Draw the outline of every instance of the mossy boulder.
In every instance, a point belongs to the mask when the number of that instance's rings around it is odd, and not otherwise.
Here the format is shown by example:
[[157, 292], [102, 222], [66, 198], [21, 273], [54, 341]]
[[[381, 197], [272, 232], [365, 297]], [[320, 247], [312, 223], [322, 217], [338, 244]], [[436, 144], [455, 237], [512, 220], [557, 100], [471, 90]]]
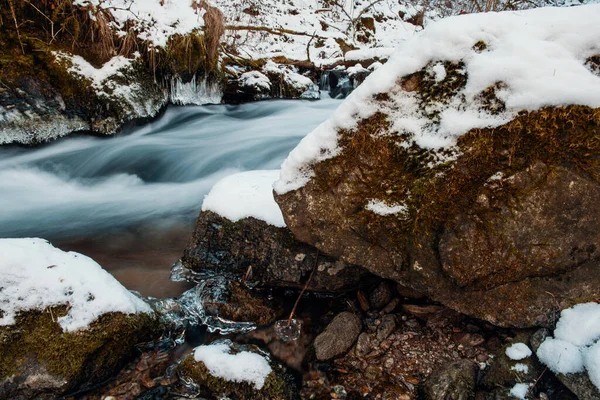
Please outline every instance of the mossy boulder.
[[[527, 30], [534, 24], [543, 31], [555, 28], [533, 10], [515, 16], [507, 14], [470, 16], [468, 21], [478, 28], [453, 33], [462, 19], [447, 19], [431, 25], [385, 65], [370, 76], [327, 123], [320, 126], [297, 147], [283, 165], [280, 180], [275, 183], [276, 197], [287, 225], [297, 239], [315, 246], [326, 254], [363, 267], [384, 278], [394, 280], [456, 310], [503, 326], [524, 327], [553, 325], [556, 311], [600, 298], [600, 139], [600, 96], [587, 101], [588, 87], [572, 77], [579, 76], [600, 88], [600, 81], [583, 66], [588, 62], [569, 52], [563, 53], [574, 65], [573, 76], [556, 78], [581, 96], [566, 98], [558, 89], [549, 99], [546, 83], [532, 72], [541, 64], [533, 57], [522, 72], [532, 84], [525, 88], [508, 76], [491, 72], [494, 52], [502, 49], [506, 65], [512, 65], [521, 56], [513, 52], [517, 36], [507, 33], [481, 44], [480, 35], [514, 17], [514, 28], [542, 47], [545, 39]], [[590, 37], [586, 45], [593, 51], [594, 41]], [[453, 56], [444, 59], [449, 45]], [[428, 47], [429, 60], [420, 52]]]
[[372, 277], [365, 269], [322, 255], [317, 255], [317, 249], [296, 240], [289, 229], [272, 226], [263, 221], [250, 217], [234, 222], [209, 211], [204, 211], [199, 214], [193, 235], [184, 251], [181, 262], [185, 268], [198, 273], [219, 274], [238, 281], [246, 277], [248, 284], [265, 287], [280, 287], [303, 288], [317, 262], [317, 267], [307, 290], [326, 292], [347, 292], [369, 282]]
[[[193, 353], [187, 356], [180, 364], [178, 368], [178, 374], [187, 391], [210, 399], [233, 398], [241, 400], [291, 400], [298, 399], [298, 392], [293, 378], [284, 367], [271, 359], [255, 345], [240, 345], [227, 341], [223, 341], [229, 348], [229, 354], [234, 356], [242, 352], [249, 353], [259, 356], [268, 362], [271, 370], [264, 380], [264, 384], [259, 388], [251, 381], [255, 376], [254, 372], [247, 375], [248, 380], [227, 379], [213, 374], [202, 361], [196, 361]], [[227, 366], [221, 366], [220, 371], [227, 373]]]
[[158, 322], [154, 315], [146, 314], [136, 314], [108, 313], [102, 315], [86, 329], [73, 332], [64, 332], [56, 319], [68, 313], [65, 306], [43, 310], [22, 312], [16, 317], [16, 325], [0, 326], [0, 397], [14, 399], [49, 399], [90, 388], [113, 376], [135, 353], [135, 344], [153, 340], [159, 333]]

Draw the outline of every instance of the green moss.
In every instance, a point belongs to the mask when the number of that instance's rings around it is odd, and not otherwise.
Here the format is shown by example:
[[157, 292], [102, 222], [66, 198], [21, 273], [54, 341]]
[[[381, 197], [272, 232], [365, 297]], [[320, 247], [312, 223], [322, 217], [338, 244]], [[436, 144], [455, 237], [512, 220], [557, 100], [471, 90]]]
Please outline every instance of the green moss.
[[127, 315], [119, 313], [110, 313], [102, 315], [86, 329], [73, 332], [63, 332], [57, 321], [58, 317], [66, 315], [67, 309], [64, 305], [41, 311], [33, 311], [23, 312], [16, 316], [16, 325], [0, 327], [0, 379], [25, 373], [20, 367], [33, 359], [45, 367], [49, 373], [61, 377], [67, 381], [67, 389], [71, 390], [88, 381], [100, 382], [110, 377], [133, 353], [135, 344], [150, 340], [157, 334], [158, 324], [154, 316], [145, 314]]
[[[192, 354], [186, 358], [179, 366], [179, 374], [193, 381], [210, 394], [217, 397], [224, 395], [228, 397], [235, 396], [236, 399], [242, 400], [246, 399], [267, 400], [290, 400], [297, 397], [294, 391], [294, 386], [281, 367], [272, 365], [274, 371], [269, 374], [262, 389], [258, 390], [251, 384], [244, 382], [231, 382], [224, 379], [211, 375], [208, 370], [202, 362], [196, 362]], [[235, 350], [231, 353], [235, 354]]]

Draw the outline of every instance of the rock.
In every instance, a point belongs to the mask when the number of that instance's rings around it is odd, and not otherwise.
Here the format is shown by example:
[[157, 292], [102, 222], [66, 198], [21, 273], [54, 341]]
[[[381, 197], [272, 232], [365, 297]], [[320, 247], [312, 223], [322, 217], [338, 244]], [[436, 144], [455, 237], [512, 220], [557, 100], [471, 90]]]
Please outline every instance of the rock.
[[[591, 381], [586, 371], [581, 373], [559, 374], [555, 374], [556, 378], [566, 387], [581, 400], [585, 399], [594, 400], [600, 400], [600, 392]], [[550, 330], [543, 328], [536, 331], [531, 337], [530, 342], [532, 349], [535, 353], [546, 338], [551, 335]]]
[[350, 312], [342, 312], [336, 316], [320, 335], [316, 337], [314, 343], [315, 355], [318, 360], [323, 361], [331, 359], [346, 352], [354, 343], [362, 330], [362, 323], [359, 317]]
[[393, 290], [391, 284], [385, 281], [379, 284], [374, 290], [370, 292], [369, 297], [369, 301], [371, 308], [378, 310], [386, 306], [391, 300], [393, 296]]
[[16, 325], [0, 327], [0, 397], [14, 400], [29, 399], [58, 398], [67, 393], [90, 388], [113, 376], [128, 360], [134, 353], [136, 344], [151, 340], [159, 335], [158, 322], [154, 316], [146, 314], [127, 315], [119, 313], [110, 313], [102, 315], [85, 330], [74, 332], [63, 332], [56, 319], [65, 314], [65, 307], [56, 307], [42, 311], [30, 311], [19, 314]]
[[[475, 128], [463, 131], [454, 144], [435, 151], [420, 142], [419, 136], [429, 128], [413, 133], [395, 132], [408, 119], [417, 118], [433, 130], [443, 114], [427, 113], [428, 107], [455, 112], [454, 103], [493, 114], [502, 112], [505, 106], [495, 95], [496, 87], [492, 86], [480, 94], [482, 100], [470, 102], [461, 97], [469, 76], [464, 63], [444, 62], [430, 64], [391, 83], [391, 91], [350, 99], [351, 108], [369, 104], [368, 117], [355, 117], [353, 129], [334, 129], [337, 146], [334, 150], [323, 140], [321, 152], [309, 161], [298, 163], [290, 156], [282, 169], [283, 179], [276, 183], [276, 198], [288, 226], [297, 238], [349, 263], [361, 266], [380, 277], [397, 281], [457, 311], [506, 327], [550, 326], [557, 311], [582, 302], [592, 301], [600, 297], [600, 222], [600, 185], [595, 177], [600, 174], [600, 146], [588, 147], [600, 133], [600, 108], [572, 105], [528, 111], [515, 110], [515, 118], [495, 128]], [[401, 104], [416, 98], [415, 113]], [[322, 129], [311, 138], [326, 137]]]
[[[225, 345], [229, 347], [228, 353], [234, 356], [242, 352], [251, 354], [256, 359], [262, 358], [269, 366], [271, 370], [266, 377], [262, 386], [257, 388], [256, 383], [244, 380], [256, 378], [256, 374], [248, 374], [244, 376], [229, 380], [212, 372], [203, 361], [196, 361], [194, 352], [185, 358], [178, 367], [178, 373], [184, 390], [190, 395], [202, 397], [207, 396], [211, 398], [233, 398], [243, 400], [293, 400], [298, 398], [292, 375], [288, 374], [285, 368], [271, 359], [255, 345], [240, 345], [226, 340], [214, 343], [210, 345]], [[245, 361], [235, 361], [227, 363], [221, 362], [219, 369], [221, 373], [232, 375], [228, 368], [237, 362]]]
[[396, 330], [396, 316], [392, 314], [382, 316], [381, 324], [377, 328], [376, 338], [380, 342], [386, 339], [392, 333]]
[[472, 399], [474, 395], [475, 383], [476, 376], [474, 363], [468, 360], [461, 360], [452, 363], [434, 372], [426, 381], [424, 387], [425, 396], [427, 400], [444, 400], [448, 399], [457, 400], [465, 400]]
[[356, 343], [355, 352], [358, 357], [363, 357], [371, 351], [373, 347], [371, 335], [363, 331], [359, 336]]
[[[296, 240], [287, 228], [279, 228], [253, 218], [246, 218], [234, 223], [212, 212], [201, 212], [196, 224], [195, 231], [184, 252], [181, 262], [184, 267], [198, 273], [215, 273], [235, 279], [240, 280], [248, 273], [248, 283], [266, 287], [282, 287], [303, 288], [315, 264], [316, 249]], [[370, 274], [365, 270], [319, 254], [318, 266], [307, 290], [329, 292], [346, 292], [369, 282]]]

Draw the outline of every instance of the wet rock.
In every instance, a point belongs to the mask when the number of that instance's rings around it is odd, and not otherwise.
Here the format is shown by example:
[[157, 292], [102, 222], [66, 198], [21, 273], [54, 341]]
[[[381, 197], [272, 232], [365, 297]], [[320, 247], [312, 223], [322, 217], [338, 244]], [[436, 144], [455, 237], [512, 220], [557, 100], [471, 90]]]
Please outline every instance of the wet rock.
[[[253, 218], [246, 218], [234, 223], [212, 212], [202, 212], [197, 220], [194, 233], [185, 250], [181, 262], [184, 267], [197, 273], [213, 273], [239, 280], [247, 276], [247, 283], [254, 285], [268, 287], [284, 287], [303, 288], [314, 266], [317, 250], [313, 247], [297, 241], [287, 228], [279, 228]], [[345, 292], [369, 282], [370, 274], [364, 269], [323, 255], [319, 255], [316, 271], [307, 290], [329, 292]]]
[[431, 400], [444, 400], [448, 399], [457, 400], [465, 400], [472, 399], [474, 395], [476, 372], [474, 363], [468, 360], [461, 360], [452, 363], [436, 371], [429, 377], [425, 383], [424, 388], [426, 399]]
[[[587, 372], [581, 373], [555, 374], [556, 378], [567, 388], [581, 400], [585, 399], [596, 400], [600, 400], [600, 392], [590, 380]], [[530, 343], [533, 351], [535, 353], [546, 338], [552, 334], [548, 329], [543, 328], [536, 331], [531, 337]], [[552, 373], [548, 371], [547, 373]]]
[[322, 333], [315, 338], [314, 344], [315, 354], [318, 360], [325, 361], [340, 355], [347, 351], [353, 345], [360, 333], [362, 328], [362, 323], [359, 317], [350, 312], [342, 312], [335, 317]]
[[110, 313], [102, 315], [86, 329], [75, 332], [63, 332], [56, 319], [65, 314], [66, 309], [62, 306], [42, 311], [30, 311], [19, 314], [15, 325], [0, 327], [0, 397], [13, 400], [32, 399], [58, 398], [67, 393], [89, 388], [113, 376], [134, 354], [136, 344], [154, 339], [160, 334], [156, 316], [145, 314], [126, 315], [119, 313]]
[[[186, 357], [178, 367], [178, 373], [180, 377], [182, 390], [189, 395], [194, 396], [217, 398], [234, 398], [242, 400], [293, 400], [298, 398], [293, 379], [282, 366], [270, 358], [256, 346], [250, 345], [240, 345], [226, 340], [214, 343], [210, 346], [217, 344], [223, 344], [229, 347], [228, 353], [234, 356], [241, 353], [250, 354], [268, 364], [270, 370], [261, 384], [256, 383], [256, 374], [250, 374], [246, 376], [233, 378], [228, 370], [229, 366], [221, 364], [218, 373], [211, 369], [202, 361], [196, 361], [193, 353]], [[225, 377], [221, 374], [229, 375], [230, 377]]]

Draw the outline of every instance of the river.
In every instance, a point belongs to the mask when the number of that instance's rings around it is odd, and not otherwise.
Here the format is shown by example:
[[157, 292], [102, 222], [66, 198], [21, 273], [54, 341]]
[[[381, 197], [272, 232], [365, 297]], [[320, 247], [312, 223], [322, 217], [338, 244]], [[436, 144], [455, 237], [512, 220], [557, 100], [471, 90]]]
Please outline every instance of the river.
[[258, 169], [277, 169], [288, 154], [305, 135], [329, 117], [341, 100], [325, 98], [319, 101], [291, 100], [272, 100], [235, 106], [221, 105], [170, 107], [154, 122], [128, 129], [116, 137], [105, 138], [81, 136], [67, 138], [36, 148], [0, 147], [0, 237], [42, 237], [67, 250], [79, 251], [92, 257], [113, 274], [127, 287], [148, 296], [175, 296], [184, 289], [182, 285], [168, 282], [168, 270], [181, 254], [190, 236], [204, 197], [217, 180], [234, 172]]

